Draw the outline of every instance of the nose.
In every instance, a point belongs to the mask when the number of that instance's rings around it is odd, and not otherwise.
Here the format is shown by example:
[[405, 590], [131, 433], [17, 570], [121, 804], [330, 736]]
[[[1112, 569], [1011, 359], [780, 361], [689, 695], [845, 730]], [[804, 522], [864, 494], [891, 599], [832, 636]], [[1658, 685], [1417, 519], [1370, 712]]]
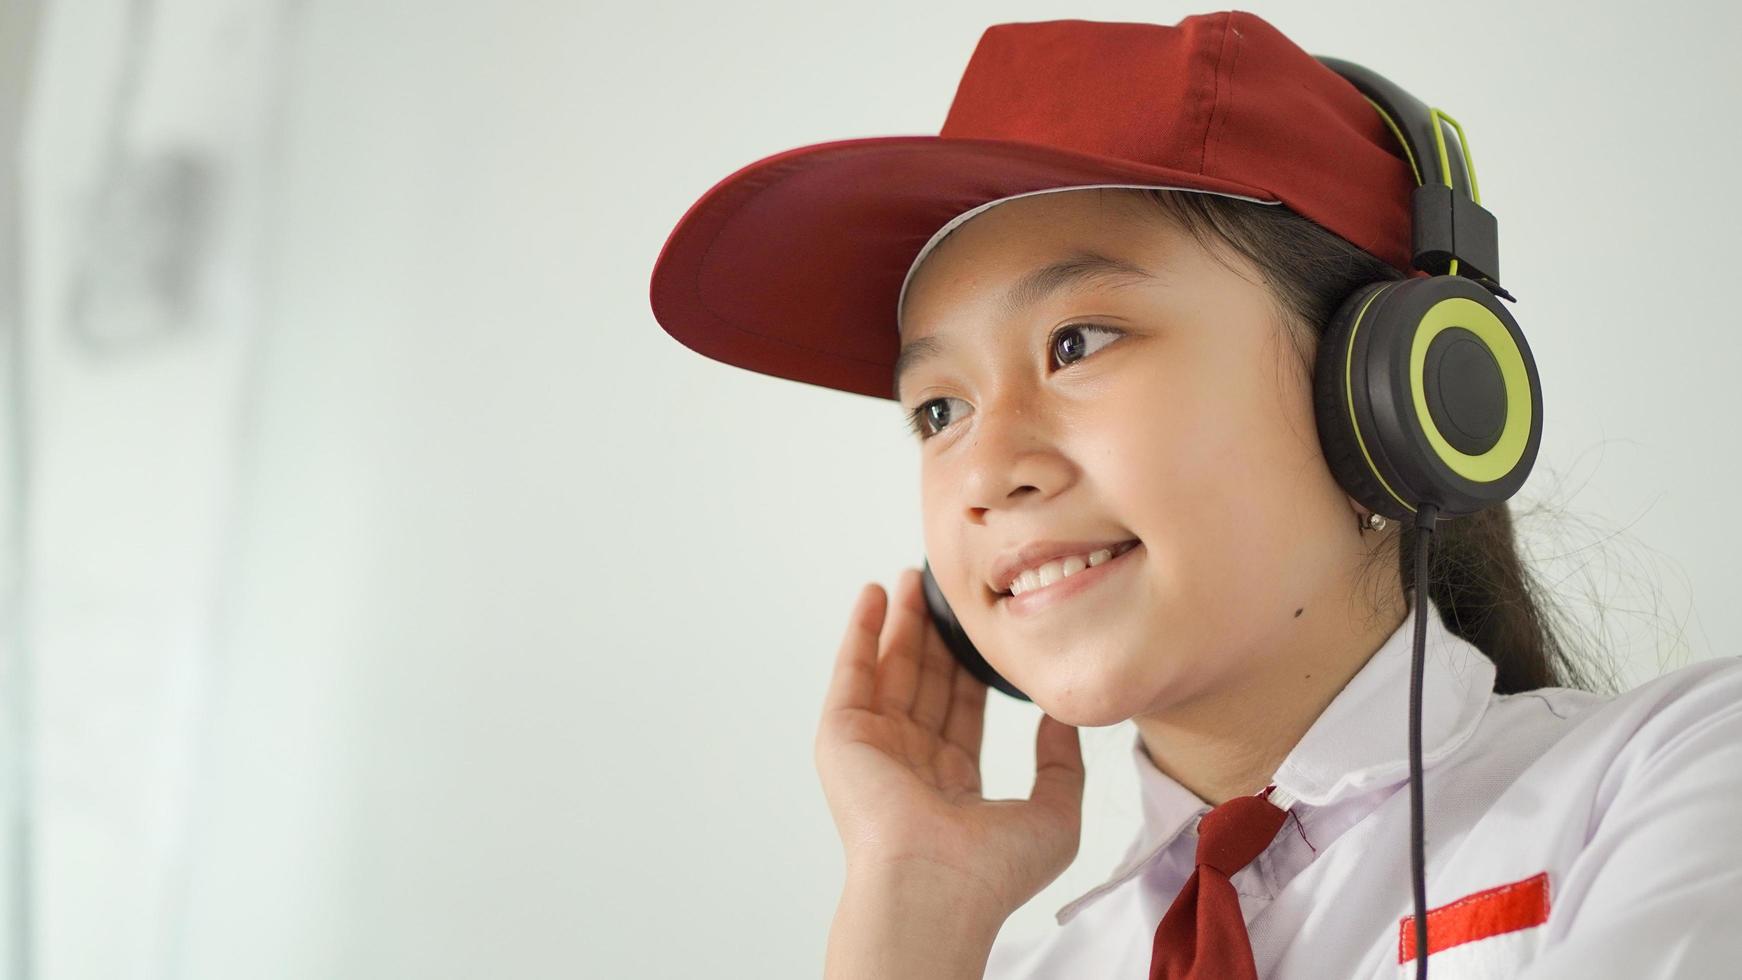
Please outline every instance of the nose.
[[964, 506], [969, 523], [984, 523], [992, 510], [1026, 506], [1055, 496], [1068, 487], [1075, 471], [1056, 440], [1057, 429], [1048, 413], [1025, 393], [989, 401], [976, 410], [974, 429], [965, 457], [962, 482]]

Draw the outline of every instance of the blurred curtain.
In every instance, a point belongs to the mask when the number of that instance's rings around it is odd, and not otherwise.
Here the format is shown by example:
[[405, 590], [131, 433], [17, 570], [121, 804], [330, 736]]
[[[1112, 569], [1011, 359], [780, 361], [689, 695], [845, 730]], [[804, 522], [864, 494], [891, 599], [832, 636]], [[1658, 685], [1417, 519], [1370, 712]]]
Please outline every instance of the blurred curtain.
[[7, 977], [23, 977], [29, 974], [33, 870], [28, 817], [31, 797], [26, 762], [31, 756], [28, 662], [24, 613], [26, 604], [24, 552], [26, 501], [24, 426], [25, 422], [24, 303], [21, 292], [23, 259], [21, 217], [24, 207], [20, 148], [33, 68], [40, 10], [35, 0], [7, 0], [0, 8], [0, 971]]
[[261, 331], [269, 175], [291, 6], [238, 0], [8, 0], [0, 27], [8, 133], [0, 281], [5, 424], [0, 427], [0, 534], [5, 537], [3, 662], [4, 752], [0, 789], [6, 820], [0, 851], [7, 877], [0, 928], [8, 976], [61, 980], [163, 978], [179, 976], [192, 840], [198, 839], [213, 705], [223, 695], [227, 614], [247, 460], [251, 367]]

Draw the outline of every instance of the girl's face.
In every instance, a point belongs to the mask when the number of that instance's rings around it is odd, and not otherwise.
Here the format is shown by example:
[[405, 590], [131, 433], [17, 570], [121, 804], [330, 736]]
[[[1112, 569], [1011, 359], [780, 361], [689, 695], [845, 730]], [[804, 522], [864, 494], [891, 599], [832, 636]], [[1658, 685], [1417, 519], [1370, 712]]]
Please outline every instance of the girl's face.
[[[1288, 684], [1360, 616], [1355, 577], [1366, 548], [1355, 526], [1357, 509], [1332, 478], [1317, 439], [1309, 380], [1258, 269], [1230, 253], [1224, 265], [1132, 191], [1087, 189], [1036, 195], [999, 204], [958, 227], [914, 272], [902, 313], [901, 344], [936, 345], [935, 353], [916, 355], [898, 378], [898, 397], [920, 431], [924, 540], [933, 574], [965, 629], [992, 666], [1052, 715], [1075, 726], [1102, 726], [1143, 715], [1182, 716]], [[1068, 591], [1073, 576], [1015, 602], [992, 589], [999, 561], [1035, 542], [1119, 542], [1131, 539], [1141, 544]]]

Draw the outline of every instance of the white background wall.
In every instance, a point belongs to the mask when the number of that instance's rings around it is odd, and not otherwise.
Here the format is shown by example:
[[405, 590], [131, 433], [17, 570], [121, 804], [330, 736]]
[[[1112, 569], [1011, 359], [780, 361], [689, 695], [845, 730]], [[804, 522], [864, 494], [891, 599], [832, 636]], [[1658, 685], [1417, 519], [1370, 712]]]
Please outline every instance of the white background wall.
[[[24, 443], [27, 588], [10, 596], [26, 626], [5, 656], [30, 682], [31, 956], [41, 977], [354, 978], [817, 976], [840, 881], [840, 849], [811, 765], [816, 713], [853, 593], [921, 559], [916, 452], [894, 404], [771, 379], [706, 361], [664, 335], [647, 306], [649, 269], [674, 221], [713, 182], [761, 156], [824, 139], [937, 132], [978, 35], [990, 23], [1070, 17], [1171, 23], [1201, 8], [1151, 3], [701, 3], [60, 0], [43, 4], [22, 169], [23, 381], [6, 394]], [[1254, 7], [1308, 50], [1368, 64], [1464, 123], [1546, 393], [1543, 452], [1519, 502], [1551, 508], [1522, 527], [1568, 610], [1621, 653], [1631, 682], [1692, 659], [1739, 652], [1728, 491], [1739, 484], [1734, 170], [1742, 141], [1724, 113], [1742, 87], [1735, 5], [1471, 2], [1449, 9], [1315, 0]], [[1139, 814], [1123, 725], [1083, 732], [1089, 771], [1083, 848], [1075, 865], [1005, 926], [1028, 933], [1111, 870]], [[1026, 796], [1038, 708], [992, 697], [984, 762], [988, 796]]]

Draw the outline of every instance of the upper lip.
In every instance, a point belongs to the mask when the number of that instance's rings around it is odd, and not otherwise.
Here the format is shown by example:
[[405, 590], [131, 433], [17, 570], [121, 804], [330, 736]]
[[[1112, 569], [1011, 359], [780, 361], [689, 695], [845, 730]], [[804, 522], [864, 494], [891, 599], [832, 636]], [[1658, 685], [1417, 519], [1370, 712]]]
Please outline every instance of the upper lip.
[[1073, 555], [1085, 555], [1101, 549], [1109, 549], [1136, 539], [1128, 537], [1113, 539], [1065, 541], [1059, 540], [1034, 541], [1003, 554], [994, 562], [988, 584], [996, 594], [1007, 592], [1013, 582], [1022, 571], [1045, 564], [1052, 560]]

